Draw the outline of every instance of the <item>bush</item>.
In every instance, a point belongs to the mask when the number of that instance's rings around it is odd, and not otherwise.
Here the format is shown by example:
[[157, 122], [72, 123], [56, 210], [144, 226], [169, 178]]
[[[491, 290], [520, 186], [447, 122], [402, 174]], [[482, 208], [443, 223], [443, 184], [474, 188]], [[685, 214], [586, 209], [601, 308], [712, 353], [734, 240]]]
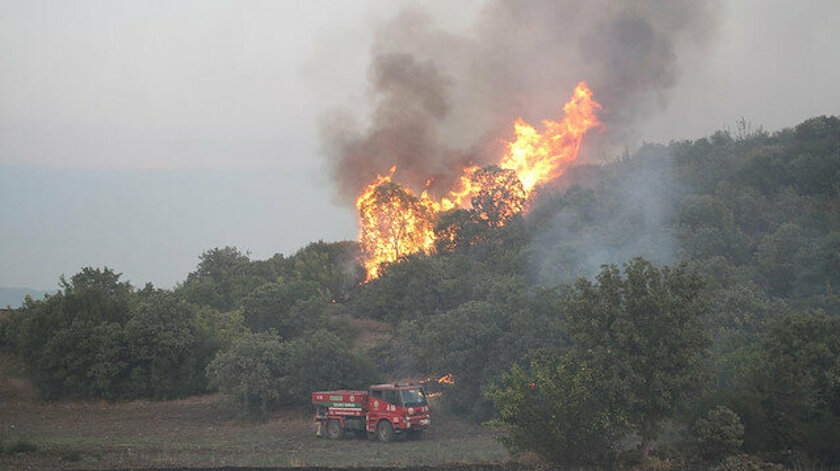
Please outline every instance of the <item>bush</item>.
[[268, 283], [258, 288], [248, 295], [242, 300], [244, 324], [252, 330], [258, 332], [273, 330], [284, 340], [293, 338], [317, 323], [320, 312], [326, 303], [319, 294], [317, 283], [298, 280], [290, 280], [277, 283]]
[[808, 454], [812, 458], [833, 465], [840, 463], [836, 437], [840, 437], [840, 324], [840, 319], [820, 312], [803, 312], [777, 319], [770, 323], [767, 333], [762, 337], [761, 358], [753, 367], [753, 384], [770, 419], [771, 445], [777, 450], [794, 450]]
[[212, 358], [217, 347], [213, 333], [204, 331], [197, 325], [197, 318], [194, 309], [168, 292], [157, 291], [143, 294], [132, 310], [130, 320], [125, 324], [123, 338], [127, 349], [125, 362], [128, 379], [123, 395], [130, 397], [149, 397], [160, 398], [177, 397], [204, 391], [206, 387], [206, 378], [202, 371]]
[[196, 270], [188, 275], [186, 280], [174, 290], [183, 299], [192, 303], [211, 307], [220, 311], [225, 312], [235, 309], [239, 304], [244, 296], [276, 276], [271, 270], [260, 270], [252, 264], [247, 255], [242, 253], [234, 247], [213, 248], [202, 254]]
[[565, 302], [568, 331], [572, 343], [596, 369], [612, 381], [603, 381], [623, 403], [622, 408], [628, 411], [628, 419], [640, 436], [643, 461], [647, 459], [652, 443], [659, 433], [662, 421], [674, 415], [680, 402], [699, 392], [707, 376], [705, 358], [708, 340], [701, 321], [708, 309], [701, 293], [703, 279], [683, 266], [658, 268], [645, 259], [638, 257], [623, 265], [623, 273], [615, 265], [605, 265], [594, 284], [586, 279], [579, 279]]
[[277, 382], [282, 375], [285, 362], [285, 354], [282, 342], [276, 336], [267, 333], [245, 334], [234, 342], [229, 349], [218, 353], [216, 357], [207, 367], [207, 374], [211, 387], [216, 388], [223, 394], [254, 415], [264, 415], [281, 401], [281, 392]]
[[725, 406], [718, 406], [708, 412], [705, 418], [699, 418], [695, 425], [695, 435], [697, 439], [700, 453], [705, 459], [719, 459], [737, 452], [741, 447], [743, 443], [744, 427], [738, 415]]
[[365, 389], [373, 382], [377, 380], [372, 362], [366, 354], [351, 350], [346, 342], [333, 333], [325, 330], [316, 330], [288, 342], [285, 346], [287, 357], [286, 374], [281, 380], [281, 384], [289, 398], [289, 402], [298, 403], [305, 403], [309, 402], [311, 392], [319, 390], [346, 389]]
[[206, 369], [211, 385], [253, 416], [264, 417], [271, 411], [288, 404], [302, 404], [308, 402], [311, 392], [318, 390], [367, 387], [374, 378], [372, 363], [365, 355], [351, 351], [343, 341], [334, 334], [323, 330], [311, 332], [292, 341], [282, 342], [278, 336], [270, 333], [247, 334], [235, 341], [229, 349], [219, 353]]
[[513, 452], [530, 451], [556, 464], [571, 465], [602, 462], [612, 458], [624, 417], [613, 408], [600, 375], [579, 359], [578, 355], [571, 352], [564, 355], [544, 351], [533, 355], [528, 371], [515, 364], [509, 373], [504, 374], [500, 383], [492, 387], [488, 395], [493, 400], [497, 413], [496, 423], [509, 427], [508, 434], [502, 438], [503, 444]]
[[5, 331], [7, 344], [14, 345], [17, 354], [27, 365], [33, 383], [45, 399], [80, 398], [97, 398], [116, 399], [140, 397], [170, 398], [201, 392], [206, 389], [205, 367], [222, 343], [222, 328], [228, 327], [210, 308], [200, 309], [183, 302], [170, 291], [156, 290], [150, 285], [137, 292], [128, 283], [119, 281], [120, 275], [107, 268], [101, 269], [85, 268], [68, 282], [62, 278], [63, 291], [39, 301], [27, 300], [23, 308], [15, 313]]

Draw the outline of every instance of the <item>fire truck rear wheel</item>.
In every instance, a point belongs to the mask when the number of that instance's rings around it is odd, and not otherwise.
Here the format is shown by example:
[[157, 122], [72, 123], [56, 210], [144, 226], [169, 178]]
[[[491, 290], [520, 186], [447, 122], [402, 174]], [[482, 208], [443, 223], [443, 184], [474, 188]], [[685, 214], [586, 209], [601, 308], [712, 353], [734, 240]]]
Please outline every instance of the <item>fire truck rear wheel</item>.
[[330, 419], [327, 424], [327, 435], [330, 439], [335, 440], [340, 439], [343, 435], [343, 430], [341, 426], [340, 421], [335, 419]]
[[384, 443], [388, 443], [392, 441], [394, 436], [393, 428], [390, 422], [386, 420], [383, 420], [378, 423], [376, 431], [376, 435], [379, 440]]

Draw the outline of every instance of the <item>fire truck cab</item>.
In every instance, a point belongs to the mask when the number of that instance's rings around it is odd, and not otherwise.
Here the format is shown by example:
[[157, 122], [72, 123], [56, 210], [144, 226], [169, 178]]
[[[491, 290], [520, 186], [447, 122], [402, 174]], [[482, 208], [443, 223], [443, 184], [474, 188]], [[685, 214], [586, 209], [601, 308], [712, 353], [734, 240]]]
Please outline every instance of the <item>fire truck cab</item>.
[[318, 425], [318, 434], [325, 430], [327, 437], [331, 439], [343, 438], [345, 431], [353, 431], [384, 442], [390, 442], [397, 434], [419, 434], [430, 426], [429, 406], [423, 388], [412, 383], [407, 384], [384, 384], [370, 386], [367, 391], [357, 390], [343, 390], [314, 392], [311, 396], [312, 402], [316, 409], [315, 421]]

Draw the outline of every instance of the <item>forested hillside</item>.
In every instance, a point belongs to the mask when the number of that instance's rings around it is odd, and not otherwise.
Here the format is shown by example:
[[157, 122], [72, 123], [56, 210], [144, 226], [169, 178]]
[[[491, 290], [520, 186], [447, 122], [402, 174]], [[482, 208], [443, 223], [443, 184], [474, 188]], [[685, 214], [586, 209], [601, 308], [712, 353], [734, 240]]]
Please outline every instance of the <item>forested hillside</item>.
[[[382, 268], [380, 277], [365, 283], [356, 242], [313, 243], [292, 255], [254, 261], [233, 247], [214, 248], [201, 255], [197, 268], [172, 290], [131, 286], [110, 268], [89, 268], [60, 282], [60, 293], [27, 303], [0, 324], [0, 346], [19, 355], [43, 398], [168, 398], [218, 390], [258, 417], [290, 404], [306, 404], [309, 390], [362, 387], [374, 381], [453, 375], [455, 382], [443, 390], [444, 405], [460, 415], [505, 426], [507, 445], [562, 464], [667, 459], [682, 463], [760, 463], [739, 451], [789, 464], [795, 459], [840, 466], [840, 262], [840, 118], [818, 117], [773, 134], [740, 127], [698, 140], [647, 145], [606, 165], [574, 168], [538, 192], [527, 211], [500, 225], [494, 200], [474, 201], [471, 209], [443, 212], [437, 223], [438, 245], [435, 255], [414, 255]], [[369, 342], [360, 326], [365, 318], [386, 323], [391, 334]], [[662, 441], [662, 429], [678, 430], [678, 438]]]

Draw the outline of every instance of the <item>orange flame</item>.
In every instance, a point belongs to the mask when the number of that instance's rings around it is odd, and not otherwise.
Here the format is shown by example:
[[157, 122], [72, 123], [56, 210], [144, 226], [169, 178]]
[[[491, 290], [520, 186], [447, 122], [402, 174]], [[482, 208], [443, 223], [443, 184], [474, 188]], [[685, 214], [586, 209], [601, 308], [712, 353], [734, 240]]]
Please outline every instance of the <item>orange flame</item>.
[[437, 382], [440, 384], [455, 384], [455, 381], [452, 373], [450, 373], [438, 379]]
[[377, 277], [380, 264], [387, 262], [394, 262], [403, 256], [422, 251], [430, 254], [434, 246], [433, 216], [436, 211], [425, 194], [419, 199], [411, 190], [395, 184], [391, 180], [396, 169], [395, 165], [386, 176], [379, 175], [376, 179], [357, 200], [356, 204], [360, 217], [360, 225], [359, 242], [363, 251], [368, 257], [363, 263], [367, 271], [369, 280]]
[[514, 124], [516, 140], [508, 145], [508, 153], [500, 164], [501, 168], [514, 170], [521, 181], [526, 192], [530, 193], [537, 184], [557, 178], [575, 161], [579, 151], [583, 135], [591, 128], [600, 124], [594, 112], [602, 107], [592, 99], [592, 93], [585, 82], [580, 82], [575, 89], [572, 98], [563, 106], [564, 116], [562, 121], [543, 120], [545, 130], [542, 134], [519, 118]]
[[364, 256], [362, 262], [367, 271], [367, 281], [378, 278], [381, 263], [395, 262], [401, 257], [420, 252], [431, 254], [435, 248], [434, 226], [438, 213], [464, 207], [469, 203], [481, 221], [496, 227], [501, 226], [513, 216], [526, 210], [528, 199], [537, 185], [557, 178], [576, 160], [584, 134], [590, 129], [601, 124], [596, 117], [596, 111], [601, 109], [585, 82], [580, 82], [569, 101], [563, 106], [564, 116], [561, 121], [543, 120], [543, 133], [518, 118], [514, 124], [515, 141], [506, 143], [506, 152], [496, 169], [472, 167], [463, 168], [457, 187], [439, 201], [434, 201], [425, 190], [418, 196], [409, 189], [392, 182], [396, 166], [385, 176], [379, 175], [357, 199], [356, 206], [359, 211], [360, 225], [359, 240]]

